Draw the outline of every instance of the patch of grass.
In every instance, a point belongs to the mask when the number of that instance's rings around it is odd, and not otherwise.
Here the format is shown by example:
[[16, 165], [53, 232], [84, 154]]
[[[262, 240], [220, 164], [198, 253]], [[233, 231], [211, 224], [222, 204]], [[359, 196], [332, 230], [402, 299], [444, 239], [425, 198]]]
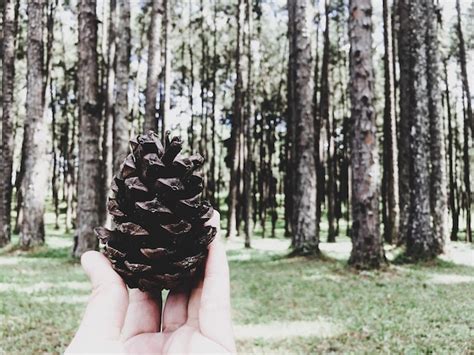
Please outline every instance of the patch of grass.
[[[321, 340], [318, 336], [310, 337], [295, 337], [273, 341], [266, 340], [238, 341], [241, 352], [269, 352], [276, 351], [285, 353], [340, 352], [370, 353], [379, 352], [406, 352], [425, 353], [434, 351], [440, 353], [460, 353], [472, 348], [474, 336], [474, 306], [470, 300], [474, 287], [472, 283], [448, 285], [430, 285], [425, 282], [428, 272], [442, 272], [444, 268], [426, 267], [389, 268], [388, 272], [349, 272], [344, 262], [301, 258], [283, 259], [271, 259], [264, 257], [259, 260], [237, 261], [231, 264], [232, 275], [234, 318], [238, 324], [263, 324], [275, 321], [281, 322], [281, 327], [294, 320], [312, 320], [322, 317], [344, 328], [344, 333]], [[456, 266], [450, 269], [450, 273], [472, 273], [472, 268]]]
[[[474, 282], [435, 284], [428, 281], [433, 274], [473, 275], [474, 269], [440, 260], [422, 264], [392, 266], [382, 272], [355, 272], [348, 268], [345, 260], [325, 256], [321, 258], [287, 257], [288, 251], [271, 251], [260, 249], [233, 249], [228, 251], [230, 263], [233, 313], [234, 322], [238, 328], [261, 325], [266, 332], [264, 337], [258, 334], [246, 339], [237, 333], [238, 350], [242, 353], [417, 353], [469, 353], [474, 351]], [[56, 235], [47, 238], [48, 244], [29, 254], [11, 248], [0, 252], [0, 353], [16, 354], [61, 353], [72, 338], [80, 320], [89, 291], [88, 281], [77, 262], [73, 262], [70, 256], [72, 237]], [[331, 325], [338, 330], [326, 335], [303, 331], [282, 337], [272, 336], [295, 324]]]
[[27, 254], [25, 254], [25, 257], [35, 258], [39, 258], [66, 259], [71, 256], [72, 252], [71, 251], [71, 247], [53, 248], [51, 248], [47, 246], [43, 246], [41, 247], [36, 249], [32, 252]]

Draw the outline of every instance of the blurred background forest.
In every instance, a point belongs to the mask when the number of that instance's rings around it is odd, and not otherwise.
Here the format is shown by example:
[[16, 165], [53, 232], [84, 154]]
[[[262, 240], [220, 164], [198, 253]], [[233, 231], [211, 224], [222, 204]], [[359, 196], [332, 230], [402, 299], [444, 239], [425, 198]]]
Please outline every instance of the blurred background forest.
[[[99, 246], [93, 229], [101, 224], [112, 225], [105, 208], [112, 178], [129, 152], [129, 139], [152, 129], [163, 139], [167, 130], [183, 138], [186, 152], [199, 152], [207, 159], [202, 171], [205, 182], [205, 197], [220, 211], [231, 262], [235, 314], [238, 324], [268, 324], [259, 339], [259, 328], [237, 328], [241, 351], [306, 351], [440, 350], [473, 351], [472, 315], [465, 295], [472, 294], [474, 256], [472, 218], [474, 116], [472, 112], [474, 33], [474, 2], [465, 0], [71, 0], [1, 0], [2, 98], [0, 209], [0, 289], [6, 295], [0, 315], [6, 321], [0, 328], [0, 351], [62, 351], [76, 325], [87, 287], [72, 257]], [[398, 336], [399, 312], [408, 308], [406, 301], [421, 310], [417, 320], [409, 320], [414, 332], [402, 340]], [[396, 264], [427, 260], [428, 264], [393, 267], [388, 274], [362, 274], [362, 278], [341, 271], [346, 262], [359, 270], [386, 268], [388, 260]], [[271, 324], [287, 317], [299, 338], [264, 338], [275, 330]], [[351, 304], [373, 296], [374, 309], [358, 309], [345, 326], [334, 325], [323, 316], [344, 319], [353, 309]], [[295, 303], [289, 310], [261, 308], [249, 300], [248, 291], [266, 303], [276, 297]], [[442, 328], [450, 324], [458, 335], [447, 339], [436, 332], [419, 340], [435, 322]], [[424, 316], [425, 297], [434, 298], [432, 306], [443, 310], [436, 320]], [[378, 324], [388, 294], [397, 294], [385, 325]], [[314, 304], [309, 280], [325, 283]], [[34, 305], [28, 319], [18, 322], [17, 312]], [[48, 324], [52, 334], [37, 334], [35, 324]], [[445, 292], [431, 286], [458, 282], [457, 286]], [[41, 301], [17, 299], [22, 292], [36, 295]], [[34, 346], [27, 344], [22, 332], [38, 340]], [[415, 286], [422, 282], [429, 290], [418, 295]], [[64, 314], [44, 317], [59, 308]], [[33, 288], [39, 276], [44, 287]], [[269, 296], [276, 284], [280, 290]]]

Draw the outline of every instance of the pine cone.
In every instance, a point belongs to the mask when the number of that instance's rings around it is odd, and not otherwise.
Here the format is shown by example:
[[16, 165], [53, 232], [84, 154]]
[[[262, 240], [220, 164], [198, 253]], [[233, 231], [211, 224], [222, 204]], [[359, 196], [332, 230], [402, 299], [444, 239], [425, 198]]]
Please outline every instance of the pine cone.
[[170, 141], [167, 134], [165, 150], [156, 134], [151, 132], [130, 141], [132, 152], [125, 160], [118, 175], [114, 178], [111, 188], [113, 195], [108, 202], [108, 211], [113, 217], [117, 229], [111, 231], [102, 227], [96, 228], [96, 234], [105, 247], [105, 254], [110, 260], [115, 271], [119, 273], [129, 287], [149, 291], [178, 288], [193, 282], [202, 272], [208, 251], [207, 247], [216, 235], [216, 228], [203, 225], [212, 217], [213, 209], [208, 201], [202, 201], [203, 179], [196, 171], [204, 163], [204, 158], [199, 155], [183, 156], [179, 154], [182, 148], [182, 141], [176, 136]]

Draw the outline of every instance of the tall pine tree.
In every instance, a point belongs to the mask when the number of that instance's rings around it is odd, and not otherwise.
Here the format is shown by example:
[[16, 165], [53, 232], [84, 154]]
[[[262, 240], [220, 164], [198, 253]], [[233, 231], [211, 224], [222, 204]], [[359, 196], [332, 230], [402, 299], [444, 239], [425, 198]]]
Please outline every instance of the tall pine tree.
[[371, 0], [351, 0], [350, 5], [349, 31], [350, 35], [350, 82], [351, 104], [352, 138], [351, 160], [352, 174], [352, 249], [349, 263], [358, 269], [378, 268], [384, 264], [385, 260], [379, 224], [379, 171], [374, 104], [374, 82], [372, 56], [372, 7]]

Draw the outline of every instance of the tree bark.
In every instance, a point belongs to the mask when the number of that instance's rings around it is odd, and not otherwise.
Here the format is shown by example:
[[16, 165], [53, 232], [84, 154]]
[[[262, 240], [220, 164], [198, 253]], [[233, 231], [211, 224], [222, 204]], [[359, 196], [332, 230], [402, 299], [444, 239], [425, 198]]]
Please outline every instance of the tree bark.
[[384, 95], [385, 99], [384, 112], [384, 137], [383, 158], [384, 162], [383, 177], [384, 190], [386, 191], [385, 198], [387, 205], [386, 212], [387, 216], [386, 220], [387, 224], [384, 227], [385, 242], [389, 243], [397, 243], [399, 224], [399, 203], [398, 170], [397, 157], [398, 153], [396, 125], [395, 104], [393, 85], [394, 79], [392, 49], [392, 41], [390, 40], [391, 28], [391, 18], [389, 14], [388, 0], [383, 0], [384, 39], [384, 55], [383, 59], [384, 69]]
[[451, 103], [448, 77], [447, 64], [444, 60], [444, 70], [445, 92], [446, 111], [448, 122], [448, 155], [449, 177], [449, 203], [452, 222], [451, 229], [450, 240], [454, 241], [458, 241], [459, 221], [459, 210], [456, 203], [458, 194], [456, 170], [455, 168], [456, 156], [454, 143], [455, 139], [455, 127], [453, 127], [453, 119], [451, 109]]
[[322, 134], [323, 124], [328, 121], [329, 114], [330, 100], [329, 74], [330, 56], [330, 48], [331, 44], [330, 37], [330, 19], [329, 14], [330, 10], [328, 1], [326, 0], [325, 5], [325, 20], [326, 26], [323, 35], [324, 39], [323, 48], [323, 52], [321, 70], [320, 99], [319, 106], [319, 124], [315, 127], [319, 132], [317, 134], [318, 140], [316, 149], [318, 149], [317, 153], [319, 157], [316, 162], [317, 172], [317, 208], [316, 215], [318, 226], [322, 216], [322, 207], [327, 192], [325, 188], [326, 184], [325, 170], [322, 151], [324, 150], [324, 143]]
[[13, 156], [14, 150], [13, 116], [15, 65], [15, 48], [17, 24], [16, 22], [17, 0], [6, 0], [4, 4], [3, 14], [2, 73], [2, 152], [0, 164], [2, 172], [2, 178], [1, 182], [2, 186], [0, 196], [0, 248], [9, 243], [11, 239], [11, 204], [13, 187], [12, 182]]
[[473, 242], [471, 224], [471, 203], [470, 170], [469, 152], [470, 146], [469, 127], [471, 130], [471, 136], [474, 140], [474, 119], [472, 111], [472, 102], [470, 91], [467, 72], [466, 53], [465, 43], [462, 29], [461, 14], [460, 1], [456, 0], [457, 22], [457, 32], [459, 43], [459, 61], [461, 69], [461, 74], [462, 86], [466, 100], [465, 108], [464, 129], [464, 153], [463, 151], [464, 159], [464, 182], [466, 186], [465, 196], [466, 216], [466, 240]]
[[47, 144], [49, 140], [44, 110], [44, 93], [45, 89], [43, 59], [43, 19], [44, 7], [41, 0], [28, 0], [28, 17], [27, 80], [27, 107], [24, 134], [25, 155], [24, 168], [24, 176], [22, 182], [23, 208], [25, 212], [20, 227], [20, 243], [23, 248], [27, 248], [44, 243], [44, 213], [49, 171], [49, 159], [47, 155]]
[[463, 170], [464, 188], [465, 186], [464, 195], [464, 203], [466, 218], [466, 241], [473, 242], [471, 224], [471, 193], [470, 170], [470, 154], [469, 156], [470, 145], [469, 124], [468, 115], [466, 111], [466, 105], [464, 104], [465, 100], [469, 100], [465, 91], [463, 87], [463, 112], [464, 116], [463, 133]]
[[236, 76], [235, 91], [233, 109], [232, 125], [231, 129], [230, 156], [231, 167], [229, 188], [228, 205], [228, 218], [227, 237], [235, 237], [237, 233], [237, 202], [239, 187], [239, 175], [241, 135], [241, 128], [243, 104], [243, 89], [242, 57], [242, 36], [244, 16], [243, 15], [243, 0], [238, 0], [236, 17], [237, 19], [237, 40], [235, 57], [236, 63]]
[[130, 0], [118, 0], [119, 22], [119, 27], [117, 42], [116, 79], [116, 84], [115, 88], [116, 92], [115, 111], [115, 115], [113, 123], [113, 171], [118, 172], [122, 163], [130, 151], [128, 146], [129, 136], [129, 104], [128, 95], [129, 83], [130, 49], [131, 36], [130, 31]]
[[93, 229], [100, 224], [100, 199], [101, 195], [96, 185], [101, 181], [101, 164], [99, 144], [100, 128], [100, 105], [98, 95], [97, 33], [96, 0], [79, 0], [79, 12], [78, 75], [79, 131], [79, 166], [77, 199], [77, 232], [78, 242], [73, 254], [78, 257], [88, 250], [98, 249], [98, 240], [94, 233]]
[[156, 118], [157, 110], [157, 96], [158, 92], [159, 76], [161, 69], [161, 63], [160, 56], [161, 52], [160, 47], [160, 41], [162, 25], [161, 25], [163, 13], [163, 0], [156, 0], [152, 2], [151, 21], [148, 34], [148, 42], [149, 40], [148, 52], [147, 82], [145, 96], [146, 100], [145, 105], [145, 117], [144, 130], [146, 131], [150, 130], [157, 131], [157, 122]]
[[[334, 140], [335, 126], [335, 104], [332, 107], [331, 113], [327, 112], [327, 116], [325, 117], [326, 123], [326, 133], [327, 145], [326, 149], [327, 161], [327, 184], [326, 188], [327, 204], [327, 212], [328, 230], [327, 243], [334, 243], [336, 240], [337, 229], [336, 226], [336, 176], [336, 160], [337, 158]], [[333, 79], [335, 75], [331, 75], [331, 79]]]
[[292, 246], [294, 254], [313, 254], [319, 252], [319, 233], [315, 219], [316, 213], [316, 178], [314, 152], [314, 124], [312, 108], [313, 92], [313, 87], [311, 63], [311, 41], [309, 27], [310, 4], [308, 0], [289, 0], [288, 5], [289, 12], [290, 54], [293, 60], [294, 70], [289, 70], [295, 75], [290, 77], [293, 81], [290, 89], [294, 92], [289, 96], [295, 98], [293, 114], [294, 126], [296, 131], [295, 149], [296, 153], [295, 160], [295, 179], [293, 201], [293, 241]]
[[246, 152], [244, 166], [244, 189], [245, 193], [244, 200], [244, 220], [245, 248], [251, 248], [251, 239], [253, 231], [252, 214], [252, 174], [253, 152], [253, 142], [252, 138], [254, 125], [254, 106], [253, 97], [254, 93], [253, 82], [253, 73], [252, 62], [253, 58], [252, 47], [252, 41], [253, 23], [252, 18], [253, 14], [251, 0], [246, 0], [246, 10], [247, 44], [247, 77], [246, 108], [245, 137], [245, 141], [246, 145], [245, 150]]
[[411, 3], [410, 18], [411, 23], [409, 35], [410, 54], [409, 60], [411, 65], [411, 81], [410, 110], [411, 114], [410, 121], [410, 143], [409, 147], [410, 173], [410, 203], [409, 222], [407, 238], [407, 256], [414, 261], [432, 258], [436, 255], [435, 240], [432, 232], [430, 210], [431, 203], [430, 192], [430, 148], [429, 141], [430, 137], [429, 98], [427, 71], [428, 66], [426, 32], [419, 29], [426, 29], [428, 24], [426, 13], [428, 0]]
[[117, 4], [116, 0], [110, 0], [109, 4], [107, 20], [108, 24], [107, 35], [103, 40], [104, 51], [103, 56], [107, 58], [106, 63], [105, 105], [102, 136], [102, 189], [101, 213], [106, 226], [110, 227], [112, 224], [112, 220], [106, 209], [107, 202], [107, 198], [114, 172], [113, 129], [115, 118], [115, 94], [116, 72], [115, 68], [116, 64], [116, 38], [117, 16]]
[[411, 113], [410, 106], [410, 102], [412, 94], [412, 90], [410, 86], [410, 81], [412, 77], [412, 71], [410, 65], [410, 40], [409, 35], [412, 30], [410, 24], [410, 0], [398, 0], [399, 37], [398, 40], [398, 56], [400, 72], [399, 85], [399, 104], [400, 108], [399, 113], [399, 137], [398, 144], [399, 150], [398, 155], [399, 177], [399, 197], [400, 219], [398, 241], [397, 245], [403, 245], [406, 243], [409, 223], [410, 203], [410, 166], [409, 161], [410, 127], [410, 117]]
[[372, 22], [371, 18], [372, 10], [371, 0], [351, 0], [350, 5], [349, 29], [350, 39], [350, 80], [351, 102], [351, 118], [353, 127], [351, 159], [352, 171], [352, 249], [349, 264], [356, 268], [363, 269], [379, 268], [385, 264], [385, 259], [379, 225], [379, 170], [376, 131], [375, 114], [373, 103], [374, 99], [372, 51]]
[[163, 87], [163, 106], [161, 109], [161, 135], [163, 142], [164, 140], [169, 118], [171, 95], [172, 74], [171, 67], [172, 59], [170, 38], [172, 25], [171, 11], [170, 0], [164, 0], [164, 25], [163, 23], [164, 35], [163, 43], [164, 49], [164, 64]]
[[[319, 152], [320, 148], [321, 123], [320, 104], [318, 100], [318, 94], [321, 101], [322, 95], [320, 84], [320, 73], [319, 60], [320, 56], [319, 51], [319, 40], [321, 17], [319, 10], [316, 15], [316, 34], [315, 43], [316, 51], [314, 71], [314, 93], [313, 97], [314, 113], [314, 148], [315, 158], [317, 199], [316, 202], [316, 217], [315, 215], [318, 231], [319, 229], [321, 214], [321, 196], [324, 196], [324, 180], [319, 178], [320, 174], [323, 170], [321, 159]], [[328, 26], [326, 26], [325, 39], [325, 45], [326, 43], [326, 34], [328, 37]], [[316, 0], [315, 8], [319, 8], [319, 0]], [[328, 14], [326, 10], [326, 20], [327, 22]], [[325, 75], [323, 72], [322, 77]]]
[[216, 105], [218, 92], [217, 91], [217, 73], [219, 61], [219, 58], [217, 54], [217, 0], [214, 0], [213, 19], [213, 30], [212, 39], [213, 37], [212, 46], [213, 50], [212, 59], [212, 71], [211, 80], [212, 90], [211, 113], [211, 152], [209, 176], [208, 186], [210, 201], [213, 206], [219, 206], [217, 202], [218, 198], [217, 194], [216, 177], [216, 166], [217, 156], [216, 137], [217, 133], [216, 128], [217, 114]]
[[427, 11], [426, 15], [427, 21], [427, 73], [428, 107], [430, 131], [431, 178], [430, 180], [432, 228], [434, 254], [441, 254], [443, 251], [445, 240], [447, 233], [448, 205], [446, 173], [446, 156], [444, 126], [443, 118], [441, 110], [441, 104], [442, 98], [440, 85], [441, 75], [439, 46], [438, 35], [438, 19], [436, 13], [435, 5], [433, 0], [427, 1]]
[[[52, 74], [49, 74], [49, 80], [45, 80], [45, 82], [49, 88], [49, 105], [51, 109], [51, 127], [52, 135], [51, 146], [53, 162], [52, 170], [51, 187], [55, 218], [55, 224], [54, 229], [59, 230], [59, 185], [58, 183], [59, 171], [58, 153], [56, 148], [57, 142], [56, 125], [57, 127], [56, 106], [55, 85]], [[51, 1], [49, 4], [49, 9], [47, 17], [47, 48], [46, 53], [47, 57], [45, 69], [49, 72], [47, 73], [52, 73], [52, 53], [54, 38], [54, 23], [55, 13], [57, 5], [57, 1], [55, 2]]]
[[457, 26], [456, 26], [459, 43], [459, 61], [461, 69], [461, 75], [462, 85], [467, 97], [467, 118], [469, 125], [470, 123], [471, 134], [474, 140], [474, 119], [473, 115], [470, 91], [467, 72], [466, 49], [462, 27], [460, 1], [461, 0], [456, 0], [457, 22]]

